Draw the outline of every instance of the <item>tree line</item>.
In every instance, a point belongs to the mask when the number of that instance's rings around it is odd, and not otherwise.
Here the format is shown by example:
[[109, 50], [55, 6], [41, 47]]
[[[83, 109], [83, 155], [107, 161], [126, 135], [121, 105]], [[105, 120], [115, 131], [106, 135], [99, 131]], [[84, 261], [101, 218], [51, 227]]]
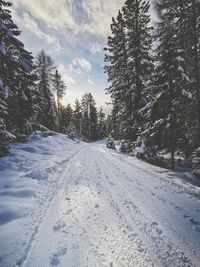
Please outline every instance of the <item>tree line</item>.
[[106, 89], [111, 96], [113, 104], [112, 114], [110, 118], [112, 126], [110, 130], [115, 138], [129, 140], [136, 143], [140, 139], [144, 139], [146, 143], [151, 150], [156, 152], [165, 151], [171, 153], [172, 163], [172, 168], [174, 168], [174, 155], [176, 151], [180, 151], [187, 157], [191, 156], [192, 151], [196, 148], [200, 146], [200, 1], [196, 0], [180, 0], [176, 1], [166, 0], [156, 0], [153, 2], [154, 12], [157, 18], [155, 23], [152, 23], [149, 1], [143, 0], [126, 0], [122, 8], [119, 12], [116, 18], [112, 18], [111, 31], [105, 50], [105, 71], [108, 75], [109, 87]]
[[60, 132], [90, 141], [105, 137], [105, 115], [101, 107], [98, 112], [95, 101], [91, 93], [85, 94], [80, 102], [77, 99], [73, 109], [69, 104], [66, 108], [62, 103], [62, 99], [66, 91], [66, 86], [52, 58], [43, 50], [34, 58], [31, 53], [24, 48], [24, 44], [18, 39], [20, 31], [12, 19], [10, 8], [12, 4], [4, 0], [0, 0], [0, 155], [5, 155], [9, 150], [9, 144], [13, 142], [24, 141], [34, 130], [47, 128], [50, 130]]
[[68, 136], [81, 139], [87, 141], [93, 141], [106, 136], [106, 119], [102, 107], [101, 107], [98, 112], [94, 98], [91, 93], [86, 93], [82, 98], [80, 102], [77, 98], [73, 107], [69, 104], [66, 106], [61, 103], [66, 91], [66, 86], [54, 63], [50, 56], [48, 55], [42, 50], [37, 56], [34, 63], [34, 69], [33, 73], [38, 77], [33, 87], [34, 94], [32, 98], [33, 100], [33, 115], [31, 119], [32, 122], [36, 122], [48, 128], [48, 129], [67, 134]]
[[80, 102], [77, 98], [73, 106], [69, 104], [65, 107], [61, 105], [60, 114], [60, 128], [61, 126], [60, 132], [62, 132], [73, 138], [77, 138], [86, 141], [93, 141], [105, 138], [107, 134], [107, 123], [106, 116], [101, 106], [99, 110], [97, 110], [96, 103], [91, 93], [85, 93], [82, 98]]

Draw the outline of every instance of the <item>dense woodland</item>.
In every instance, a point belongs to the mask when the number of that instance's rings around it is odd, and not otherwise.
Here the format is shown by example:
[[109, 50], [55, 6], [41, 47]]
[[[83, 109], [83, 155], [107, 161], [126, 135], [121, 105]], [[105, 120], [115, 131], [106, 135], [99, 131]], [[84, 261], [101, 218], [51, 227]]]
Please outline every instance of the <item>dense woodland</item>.
[[101, 107], [98, 112], [95, 101], [91, 93], [85, 94], [80, 101], [76, 100], [73, 107], [69, 105], [65, 106], [61, 103], [66, 91], [66, 86], [60, 75], [52, 58], [42, 50], [34, 59], [32, 53], [26, 50], [23, 43], [18, 38], [20, 32], [17, 26], [13, 21], [10, 9], [11, 3], [0, 0], [0, 155], [5, 155], [9, 150], [9, 143], [25, 141], [30, 134], [36, 130], [43, 130], [47, 129], [64, 133], [71, 137], [80, 138], [87, 141], [91, 141], [105, 137], [106, 133], [105, 119], [105, 115]]
[[[107, 90], [111, 95], [113, 107], [112, 114], [109, 119], [112, 125], [112, 133], [114, 138], [129, 140], [134, 143], [141, 139], [145, 140], [146, 144], [150, 149], [152, 153], [157, 153], [163, 151], [171, 153], [172, 163], [173, 168], [175, 152], [180, 152], [187, 158], [191, 156], [194, 149], [200, 146], [200, 0], [158, 0], [152, 1], [154, 11], [150, 10], [150, 1], [130, 0], [126, 0], [124, 5], [116, 17], [112, 19], [111, 31], [105, 51], [105, 70], [109, 78], [109, 86]], [[149, 14], [153, 14], [157, 18], [155, 23]]]

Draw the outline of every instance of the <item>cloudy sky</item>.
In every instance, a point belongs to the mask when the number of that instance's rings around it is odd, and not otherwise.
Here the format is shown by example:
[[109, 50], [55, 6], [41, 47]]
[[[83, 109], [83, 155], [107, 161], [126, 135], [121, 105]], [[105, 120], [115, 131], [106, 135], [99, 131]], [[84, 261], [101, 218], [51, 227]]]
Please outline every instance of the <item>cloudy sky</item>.
[[110, 100], [105, 93], [107, 78], [103, 71], [104, 57], [103, 48], [106, 44], [106, 39], [110, 32], [110, 25], [112, 16], [116, 16], [118, 11], [122, 6], [125, 0], [46, 0], [10, 0], [13, 4], [13, 17], [18, 26], [22, 31], [21, 38], [25, 44], [25, 47], [35, 55], [43, 48], [55, 61], [67, 85], [68, 89], [66, 95], [66, 102], [73, 103], [76, 98], [80, 98], [86, 92], [91, 92], [94, 96], [98, 105], [106, 106], [105, 102]]

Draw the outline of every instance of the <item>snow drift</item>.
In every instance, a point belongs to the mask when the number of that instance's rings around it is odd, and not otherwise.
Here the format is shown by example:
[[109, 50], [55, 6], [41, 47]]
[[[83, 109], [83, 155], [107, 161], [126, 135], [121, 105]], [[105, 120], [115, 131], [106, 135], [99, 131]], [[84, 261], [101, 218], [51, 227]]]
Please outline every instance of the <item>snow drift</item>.
[[47, 137], [42, 137], [41, 132], [36, 132], [30, 137], [28, 143], [13, 145], [11, 149], [11, 155], [0, 159], [0, 266], [11, 266], [21, 258], [27, 245], [38, 226], [50, 202], [55, 195], [61, 181], [61, 176], [67, 162], [77, 150], [84, 146], [84, 143], [78, 143], [61, 134]]

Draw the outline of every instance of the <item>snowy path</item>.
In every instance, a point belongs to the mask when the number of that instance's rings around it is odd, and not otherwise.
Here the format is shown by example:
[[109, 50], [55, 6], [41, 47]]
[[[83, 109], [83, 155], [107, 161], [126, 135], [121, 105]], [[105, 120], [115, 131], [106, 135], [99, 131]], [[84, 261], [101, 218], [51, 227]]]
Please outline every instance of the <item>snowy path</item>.
[[[55, 266], [72, 267], [122, 267], [145, 266], [193, 266], [200, 267], [200, 188], [189, 182], [177, 177], [178, 174], [147, 164], [132, 157], [128, 157], [105, 148], [104, 144], [75, 145], [70, 143], [71, 154], [67, 159], [64, 153], [65, 149], [60, 152], [60, 159], [54, 155], [56, 163], [53, 168], [46, 168], [49, 174], [50, 188], [45, 195], [44, 189], [49, 184], [44, 180], [40, 181], [40, 190], [38, 194], [40, 198], [39, 207], [41, 214], [33, 213], [35, 218], [34, 231], [26, 237], [29, 241], [25, 243], [24, 249], [19, 247], [19, 242], [17, 243], [20, 257], [14, 265], [15, 250], [8, 250], [8, 259], [2, 257], [2, 266], [39, 267]], [[54, 171], [60, 175], [55, 177]], [[28, 227], [30, 221], [23, 227]], [[45, 207], [44, 198], [47, 203]], [[61, 147], [63, 142], [61, 138]], [[31, 150], [26, 148], [22, 150]]]
[[152, 167], [135, 159], [129, 161], [124, 157], [107, 150], [101, 145], [95, 144], [80, 150], [70, 161], [64, 175], [64, 179], [45, 216], [31, 244], [26, 256], [18, 265], [28, 267], [32, 266], [39, 267], [54, 266], [81, 267], [85, 266], [98, 267], [104, 266], [109, 267], [128, 266], [200, 266], [200, 201], [196, 194], [196, 188], [183, 186], [161, 172], [159, 168]]

